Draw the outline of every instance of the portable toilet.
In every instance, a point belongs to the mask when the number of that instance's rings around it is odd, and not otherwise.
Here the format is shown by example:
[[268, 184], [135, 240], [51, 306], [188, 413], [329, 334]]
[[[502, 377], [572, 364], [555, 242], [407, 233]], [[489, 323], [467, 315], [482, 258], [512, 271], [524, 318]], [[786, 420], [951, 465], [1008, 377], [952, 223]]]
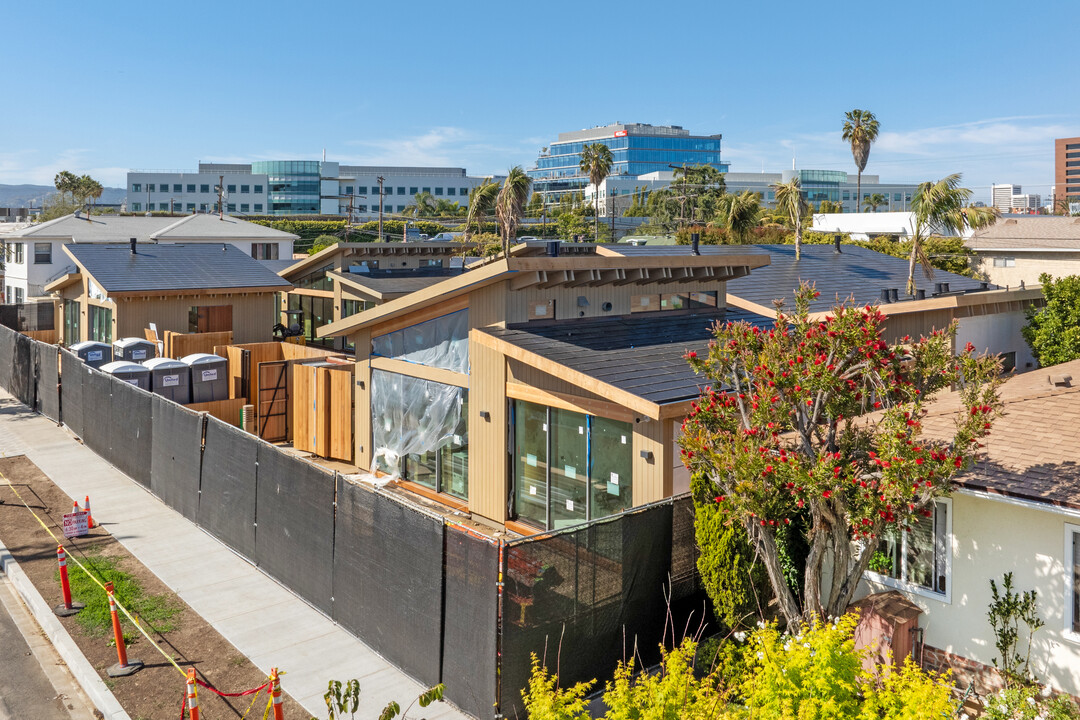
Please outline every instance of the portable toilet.
[[157, 357], [157, 346], [154, 342], [135, 337], [121, 338], [113, 343], [113, 355], [115, 360], [125, 360], [131, 362], [140, 362]]
[[225, 400], [229, 399], [229, 387], [227, 374], [228, 360], [219, 356], [206, 353], [196, 353], [183, 357], [180, 361], [189, 366], [191, 373], [192, 403], [199, 403]]
[[99, 369], [103, 372], [107, 373], [125, 382], [136, 386], [144, 390], [150, 391], [150, 370], [144, 366], [136, 363], [120, 360], [102, 365]]
[[153, 393], [157, 394], [181, 404], [187, 404], [191, 402], [191, 370], [189, 366], [180, 361], [167, 358], [152, 358], [142, 365], [150, 371], [150, 389]]
[[85, 341], [71, 345], [69, 349], [77, 355], [87, 365], [94, 368], [99, 368], [108, 363], [112, 362], [112, 346], [108, 344], [94, 341]]

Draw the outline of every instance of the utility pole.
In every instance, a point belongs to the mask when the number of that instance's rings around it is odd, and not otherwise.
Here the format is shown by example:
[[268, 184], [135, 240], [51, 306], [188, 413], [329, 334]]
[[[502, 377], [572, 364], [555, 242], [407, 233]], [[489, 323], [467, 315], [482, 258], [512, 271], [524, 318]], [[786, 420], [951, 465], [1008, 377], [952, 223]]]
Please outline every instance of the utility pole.
[[615, 216], [617, 204], [616, 202], [616, 198], [613, 190], [611, 197], [612, 203], [610, 219], [611, 223], [611, 242], [616, 242], [615, 233]]
[[349, 232], [353, 223], [353, 200], [354, 196], [350, 194], [349, 198], [348, 211], [348, 222], [345, 231], [345, 241], [348, 242]]
[[223, 218], [224, 204], [223, 199], [224, 201], [224, 175], [219, 176], [218, 196], [219, 216], [219, 220]]
[[379, 208], [378, 231], [378, 242], [383, 242], [383, 207], [384, 177], [380, 176], [377, 178], [379, 185]]

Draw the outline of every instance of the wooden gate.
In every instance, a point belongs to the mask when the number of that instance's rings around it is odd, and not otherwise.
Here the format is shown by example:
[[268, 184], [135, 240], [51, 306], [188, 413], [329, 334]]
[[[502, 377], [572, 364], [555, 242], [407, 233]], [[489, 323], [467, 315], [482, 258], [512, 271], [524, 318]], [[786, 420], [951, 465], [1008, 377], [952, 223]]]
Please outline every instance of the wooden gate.
[[289, 362], [284, 360], [258, 363], [258, 436], [268, 442], [285, 442], [288, 438], [288, 370]]

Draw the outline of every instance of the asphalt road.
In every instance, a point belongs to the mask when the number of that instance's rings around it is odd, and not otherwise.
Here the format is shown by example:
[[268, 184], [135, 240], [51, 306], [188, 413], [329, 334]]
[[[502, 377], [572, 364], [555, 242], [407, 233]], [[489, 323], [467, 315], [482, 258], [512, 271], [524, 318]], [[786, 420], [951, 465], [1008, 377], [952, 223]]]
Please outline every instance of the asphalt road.
[[80, 720], [93, 717], [91, 704], [78, 687], [50, 643], [14, 591], [5, 575], [0, 572], [0, 720]]

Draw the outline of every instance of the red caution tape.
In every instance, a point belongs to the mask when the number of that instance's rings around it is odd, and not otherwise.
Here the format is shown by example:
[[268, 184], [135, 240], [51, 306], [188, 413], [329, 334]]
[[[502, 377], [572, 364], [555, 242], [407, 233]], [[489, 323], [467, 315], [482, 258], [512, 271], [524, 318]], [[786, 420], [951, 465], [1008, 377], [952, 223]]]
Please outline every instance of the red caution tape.
[[220, 691], [200, 679], [196, 678], [197, 684], [218, 695], [224, 697], [240, 697], [255, 694], [269, 687], [271, 683], [268, 682], [256, 688], [236, 693], [229, 693]]

